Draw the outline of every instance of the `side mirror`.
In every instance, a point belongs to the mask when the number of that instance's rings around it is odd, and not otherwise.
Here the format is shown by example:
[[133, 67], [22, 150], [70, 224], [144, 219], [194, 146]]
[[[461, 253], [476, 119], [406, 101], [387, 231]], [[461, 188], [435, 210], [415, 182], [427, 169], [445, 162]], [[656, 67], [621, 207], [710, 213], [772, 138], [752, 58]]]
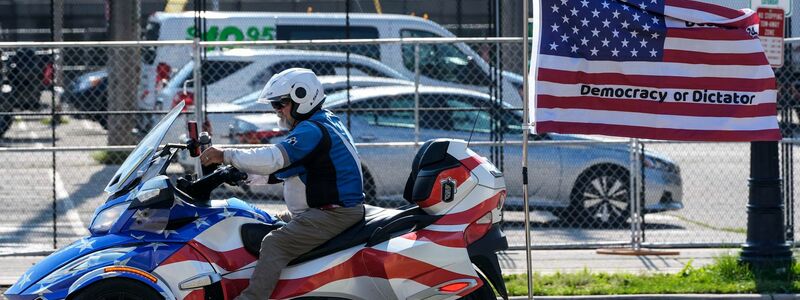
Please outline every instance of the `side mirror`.
[[193, 79], [189, 79], [185, 81], [184, 82], [182, 86], [182, 92], [185, 94], [187, 91], [190, 83], [192, 83], [192, 88], [193, 86]]

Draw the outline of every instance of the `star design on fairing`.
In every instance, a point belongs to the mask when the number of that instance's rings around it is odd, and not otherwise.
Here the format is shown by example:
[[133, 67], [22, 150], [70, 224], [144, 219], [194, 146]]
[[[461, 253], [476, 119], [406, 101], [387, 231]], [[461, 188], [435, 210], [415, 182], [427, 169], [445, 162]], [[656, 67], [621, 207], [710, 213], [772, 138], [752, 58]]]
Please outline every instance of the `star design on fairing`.
[[138, 222], [136, 223], [142, 224], [148, 222], [149, 222], [151, 214], [150, 213], [150, 209], [148, 208], [144, 208], [146, 209], [137, 210], [134, 215], [133, 218]]
[[121, 260], [115, 260], [113, 264], [117, 266], [123, 266], [127, 265], [127, 264], [131, 259], [131, 257], [129, 257], [125, 259], [120, 261]]
[[44, 294], [49, 293], [53, 293], [48, 288], [43, 285], [40, 285], [40, 288], [33, 294], [37, 294], [39, 297], [38, 299], [46, 300], [47, 299], [44, 295]]
[[217, 214], [224, 219], [226, 219], [232, 216], [235, 216], [236, 214], [235, 212], [231, 212], [226, 209], [228, 208], [224, 208], [224, 212]]
[[163, 233], [164, 233], [164, 237], [167, 238], [171, 235], [174, 234], [178, 234], [178, 232], [174, 230], [164, 230]]
[[26, 273], [22, 275], [20, 280], [19, 281], [19, 285], [21, 286], [26, 284], [26, 283], [30, 281], [30, 277], [31, 275], [30, 273]]
[[85, 239], [81, 239], [79, 243], [81, 244], [77, 246], [79, 250], [79, 253], [87, 249], [93, 249], [93, 248], [92, 244], [96, 241], [93, 241], [95, 240], [89, 241]]
[[[204, 217], [203, 218], [199, 218], [192, 222], [196, 225], [197, 230], [198, 229], [205, 225], [206, 226], [210, 225], [206, 222], [206, 219], [208, 218]], [[195, 216], [196, 217], [200, 216], [196, 213]]]
[[135, 239], [140, 240], [144, 238], [145, 236], [146, 235], [137, 236], [133, 234], [131, 234], [131, 238], [132, 237]]
[[184, 206], [184, 204], [183, 200], [176, 198], [174, 202], [173, 203], [173, 204], [170, 209], [174, 208], [176, 206]]
[[155, 242], [150, 244], [149, 244], [144, 247], [152, 247], [153, 249], [153, 251], [157, 251], [157, 248], [164, 246], [167, 246], [167, 244]]

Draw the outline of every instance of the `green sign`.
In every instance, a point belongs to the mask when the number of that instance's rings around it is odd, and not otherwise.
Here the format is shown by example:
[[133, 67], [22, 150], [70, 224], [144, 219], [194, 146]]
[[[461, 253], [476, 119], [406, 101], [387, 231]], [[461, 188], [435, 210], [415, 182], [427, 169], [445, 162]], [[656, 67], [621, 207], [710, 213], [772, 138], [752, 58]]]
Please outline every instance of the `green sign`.
[[[271, 26], [264, 26], [260, 28], [253, 26], [244, 29], [234, 26], [226, 26], [220, 29], [220, 26], [210, 26], [202, 39], [205, 41], [238, 41], [275, 40], [275, 28]], [[193, 39], [196, 33], [196, 29], [194, 25], [186, 29], [186, 39]]]

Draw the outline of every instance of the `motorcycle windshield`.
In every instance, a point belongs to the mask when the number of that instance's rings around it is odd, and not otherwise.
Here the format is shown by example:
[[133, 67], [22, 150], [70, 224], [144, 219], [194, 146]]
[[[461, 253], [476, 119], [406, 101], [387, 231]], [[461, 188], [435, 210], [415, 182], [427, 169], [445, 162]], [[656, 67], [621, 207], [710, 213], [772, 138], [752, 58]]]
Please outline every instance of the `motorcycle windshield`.
[[114, 194], [127, 187], [135, 180], [147, 171], [150, 164], [148, 163], [152, 158], [158, 147], [171, 126], [175, 121], [182, 110], [185, 104], [182, 102], [177, 105], [156, 125], [152, 129], [141, 141], [122, 164], [104, 190], [110, 194]]

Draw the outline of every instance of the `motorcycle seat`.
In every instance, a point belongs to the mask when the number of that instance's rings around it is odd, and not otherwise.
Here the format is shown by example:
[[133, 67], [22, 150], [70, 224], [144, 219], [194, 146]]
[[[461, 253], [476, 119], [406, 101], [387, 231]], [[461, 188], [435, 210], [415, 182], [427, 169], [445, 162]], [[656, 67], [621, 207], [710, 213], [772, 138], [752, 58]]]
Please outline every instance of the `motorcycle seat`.
[[[390, 209], [365, 205], [365, 216], [363, 220], [347, 229], [343, 232], [335, 237], [314, 249], [298, 257], [289, 263], [289, 265], [294, 265], [314, 259], [361, 244], [366, 243], [375, 231], [393, 221], [403, 217], [421, 214], [426, 214], [420, 208], [416, 206], [406, 209]], [[263, 224], [244, 224], [241, 229], [244, 246], [247, 251], [255, 256], [259, 255], [261, 242], [264, 236], [272, 230], [279, 228], [279, 226]], [[415, 224], [409, 224], [408, 228], [399, 228], [396, 230], [408, 229]]]

